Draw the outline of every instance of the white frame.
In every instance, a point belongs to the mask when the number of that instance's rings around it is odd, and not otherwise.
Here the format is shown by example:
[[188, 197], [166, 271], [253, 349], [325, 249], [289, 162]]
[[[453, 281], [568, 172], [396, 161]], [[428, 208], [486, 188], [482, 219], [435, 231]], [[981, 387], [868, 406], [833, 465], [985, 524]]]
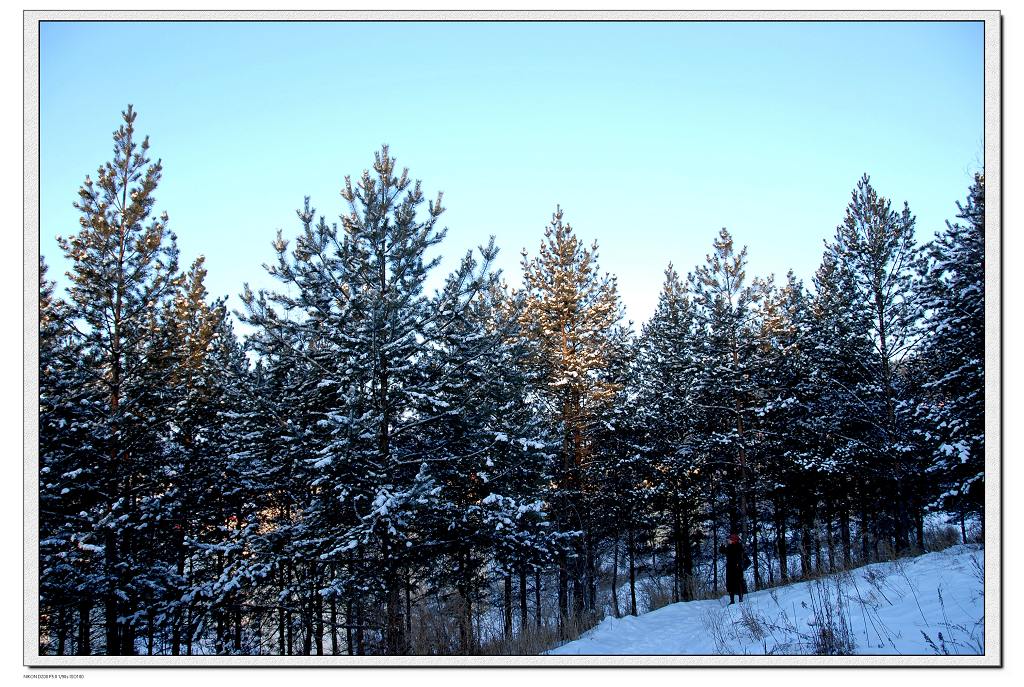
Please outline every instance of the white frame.
[[[1001, 60], [1001, 14], [997, 11], [516, 11], [442, 11], [354, 10], [342, 11], [30, 11], [24, 13], [24, 383], [24, 665], [33, 667], [188, 666], [476, 666], [827, 666], [836, 667], [881, 666], [1002, 666], [1002, 565], [1001, 308], [1002, 182], [1001, 133], [1002, 69]], [[439, 657], [411, 656], [300, 656], [158, 656], [39, 656], [38, 649], [38, 384], [39, 112], [39, 22], [46, 20], [122, 20], [128, 18], [135, 21], [262, 20], [485, 20], [702, 21], [864, 21], [935, 20], [984, 22], [984, 65], [986, 212], [986, 489], [985, 562], [985, 654], [980, 656], [661, 656], [461, 656]]]

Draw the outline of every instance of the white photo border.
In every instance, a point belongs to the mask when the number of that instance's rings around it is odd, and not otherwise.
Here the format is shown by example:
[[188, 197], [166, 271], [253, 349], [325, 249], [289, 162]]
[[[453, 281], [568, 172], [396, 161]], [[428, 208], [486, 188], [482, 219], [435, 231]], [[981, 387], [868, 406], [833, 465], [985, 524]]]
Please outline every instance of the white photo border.
[[[423, 10], [270, 11], [254, 10], [191, 11], [138, 11], [30, 10], [23, 13], [24, 59], [23, 313], [24, 317], [24, 488], [23, 558], [24, 566], [24, 665], [31, 667], [328, 667], [431, 667], [560, 667], [686, 666], [700, 667], [1002, 667], [1002, 317], [1002, 69], [1002, 15], [996, 10], [879, 11], [795, 10], [692, 11], [688, 10], [600, 11], [568, 10]], [[39, 28], [42, 21], [126, 21], [139, 21], [567, 21], [760, 21], [764, 22], [899, 21], [977, 21], [984, 22], [984, 164], [986, 192], [986, 311], [985, 588], [985, 654], [978, 656], [742, 656], [723, 655], [461, 656], [40, 656], [38, 636], [38, 357], [39, 179]]]

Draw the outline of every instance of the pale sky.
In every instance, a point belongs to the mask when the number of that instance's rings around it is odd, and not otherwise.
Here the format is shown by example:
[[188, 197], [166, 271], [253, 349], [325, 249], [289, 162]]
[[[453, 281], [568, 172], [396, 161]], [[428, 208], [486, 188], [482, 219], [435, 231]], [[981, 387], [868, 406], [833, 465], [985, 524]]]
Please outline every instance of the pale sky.
[[652, 314], [669, 260], [684, 274], [700, 263], [722, 225], [749, 248], [751, 276], [794, 271], [808, 283], [862, 173], [898, 207], [908, 200], [922, 241], [944, 226], [983, 162], [983, 25], [979, 22], [834, 22], [482, 23], [374, 22], [298, 23], [49, 22], [42, 25], [40, 49], [41, 205], [40, 247], [55, 276], [66, 268], [53, 237], [77, 231], [76, 191], [84, 177], [109, 158], [120, 112], [131, 102], [138, 112], [137, 129], [151, 136], [152, 154], [165, 164], [156, 210], [169, 212], [185, 266], [199, 253], [207, 257], [209, 291], [237, 308], [242, 284], [271, 285], [260, 265], [275, 259], [270, 243], [279, 227], [291, 238], [300, 230], [294, 211], [308, 194], [319, 213], [333, 221], [346, 207], [339, 194], [345, 174], [359, 175], [384, 141], [430, 197], [444, 190], [448, 238], [441, 247], [446, 272], [466, 250], [496, 235], [507, 280], [517, 285], [521, 248], [535, 254], [556, 203], [584, 241], [599, 241], [601, 269], [616, 274], [629, 317], [639, 323]]

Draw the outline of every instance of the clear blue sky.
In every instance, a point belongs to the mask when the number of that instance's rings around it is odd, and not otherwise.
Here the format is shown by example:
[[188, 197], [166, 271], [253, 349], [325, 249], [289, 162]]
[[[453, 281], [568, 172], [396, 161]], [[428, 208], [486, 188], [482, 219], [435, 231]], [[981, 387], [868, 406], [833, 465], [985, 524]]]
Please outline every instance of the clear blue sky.
[[71, 206], [83, 177], [109, 158], [120, 111], [130, 102], [165, 169], [156, 211], [168, 210], [185, 263], [206, 254], [211, 295], [229, 295], [234, 308], [243, 282], [270, 285], [260, 265], [274, 259], [270, 243], [279, 227], [288, 238], [299, 230], [294, 211], [308, 194], [319, 213], [335, 219], [346, 206], [338, 194], [345, 174], [358, 175], [384, 141], [430, 196], [444, 189], [448, 238], [442, 246], [447, 270], [464, 251], [496, 234], [507, 279], [519, 283], [519, 251], [536, 252], [556, 202], [584, 240], [599, 240], [602, 268], [617, 275], [629, 318], [642, 322], [652, 313], [668, 261], [685, 273], [702, 260], [719, 228], [725, 225], [750, 252], [750, 274], [784, 274], [789, 267], [808, 282], [861, 174], [868, 171], [878, 191], [916, 213], [919, 239], [926, 240], [953, 215], [983, 157], [983, 29], [981, 23], [46, 23], [41, 30], [41, 251], [58, 273], [65, 269], [53, 236], [76, 232], [78, 214]]

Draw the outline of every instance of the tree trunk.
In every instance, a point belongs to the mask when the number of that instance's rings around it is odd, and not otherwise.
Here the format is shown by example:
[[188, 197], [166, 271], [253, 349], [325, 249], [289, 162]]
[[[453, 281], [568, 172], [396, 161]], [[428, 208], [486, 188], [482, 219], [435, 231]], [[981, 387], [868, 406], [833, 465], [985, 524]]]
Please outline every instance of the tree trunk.
[[558, 555], [558, 626], [560, 635], [564, 631], [565, 625], [568, 618], [568, 574], [566, 557], [564, 553]]
[[636, 588], [635, 550], [634, 529], [631, 526], [628, 531], [628, 552], [630, 596], [631, 601], [630, 614], [636, 617], [637, 613]]
[[346, 625], [345, 629], [346, 639], [346, 647], [347, 655], [355, 655], [353, 620], [353, 609], [351, 599], [346, 600], [345, 609], [345, 621]]
[[828, 564], [828, 568], [829, 572], [835, 572], [834, 533], [834, 508], [830, 499], [826, 504], [826, 537]]
[[405, 579], [405, 637], [406, 651], [410, 652], [411, 643], [413, 638], [412, 629], [412, 616], [411, 605], [412, 583], [412, 576], [411, 572], [407, 571]]
[[513, 632], [513, 592], [512, 577], [510, 573], [504, 574], [504, 591], [503, 604], [504, 636], [506, 640], [511, 640]]
[[80, 600], [78, 606], [78, 612], [79, 620], [78, 624], [77, 655], [91, 655], [91, 612], [92, 608], [90, 600]]
[[386, 613], [385, 632], [385, 654], [390, 655], [400, 655], [404, 653], [402, 608], [403, 604], [401, 585], [397, 574], [392, 572], [385, 576], [385, 609]]
[[864, 492], [865, 486], [862, 485], [860, 500], [861, 537], [862, 549], [862, 558], [861, 565], [867, 564], [870, 560], [869, 539], [869, 525], [867, 496]]
[[286, 629], [286, 645], [287, 655], [294, 655], [293, 651], [294, 647], [294, 630], [292, 614], [291, 610], [287, 610], [285, 614]]
[[473, 591], [471, 578], [466, 574], [462, 583], [463, 589], [464, 612], [461, 624], [461, 630], [460, 635], [462, 651], [464, 655], [472, 655], [474, 646], [473, 637], [473, 623], [474, 623], [472, 598]]
[[[719, 586], [718, 588], [719, 572], [718, 559], [719, 555], [718, 552], [719, 548], [718, 539], [718, 525], [717, 520], [713, 514], [712, 519], [713, 542], [712, 547], [712, 573], [713, 592], [717, 597]], [[714, 504], [714, 495], [712, 499], [712, 504]]]
[[573, 619], [578, 620], [583, 614], [584, 609], [585, 587], [584, 572], [585, 564], [584, 555], [580, 555], [581, 552], [577, 546], [576, 555], [571, 566], [572, 572], [571, 603]]
[[840, 530], [843, 554], [843, 565], [846, 570], [852, 567], [851, 537], [850, 524], [850, 516], [848, 504], [844, 498], [840, 513]]
[[152, 657], [154, 648], [154, 621], [152, 609], [151, 607], [147, 615], [147, 624], [146, 643], [147, 655]]
[[752, 492], [750, 504], [751, 534], [752, 550], [753, 568], [754, 592], [763, 587], [760, 572], [758, 541], [758, 533], [759, 523], [756, 496]]
[[586, 588], [587, 594], [586, 607], [587, 611], [593, 613], [596, 609], [597, 581], [597, 577], [596, 562], [594, 552], [596, 545], [594, 541], [588, 535], [587, 542], [586, 556], [587, 568], [587, 581]]
[[693, 550], [692, 540], [693, 536], [690, 517], [688, 513], [684, 515], [682, 523], [682, 539], [681, 543], [683, 558], [683, 600], [690, 601], [694, 599]]
[[871, 529], [874, 534], [873, 541], [873, 546], [874, 560], [879, 561], [881, 560], [880, 550], [879, 552], [880, 541], [882, 537], [881, 529], [878, 522], [878, 512], [873, 512], [868, 514], [872, 524]]
[[313, 591], [315, 602], [315, 614], [314, 619], [315, 639], [314, 643], [317, 656], [324, 656], [324, 646], [323, 637], [324, 633], [323, 620], [323, 596], [316, 590], [315, 585]]
[[618, 531], [616, 532], [613, 541], [613, 556], [612, 577], [611, 594], [614, 616], [616, 619], [620, 617], [618, 597], [617, 587], [618, 587], [619, 548]]
[[286, 624], [285, 611], [283, 606], [278, 608], [278, 643], [279, 655], [286, 655]]
[[129, 622], [125, 622], [122, 627], [122, 640], [121, 655], [130, 656], [135, 655], [135, 636], [136, 638], [135, 627]]
[[357, 626], [356, 633], [356, 655], [366, 655], [365, 637], [363, 625], [364, 620], [363, 611], [363, 605], [362, 601], [356, 602], [356, 622]]
[[820, 575], [823, 571], [821, 546], [820, 527], [820, 522], [816, 512], [811, 523], [813, 540], [814, 554], [814, 565], [815, 573]]
[[918, 550], [923, 553], [925, 549], [924, 532], [924, 509], [919, 499], [915, 508], [916, 543]]
[[678, 603], [681, 598], [681, 576], [680, 572], [681, 568], [681, 526], [678, 502], [676, 497], [673, 504], [673, 603]]
[[216, 655], [222, 655], [226, 653], [225, 648], [225, 632], [224, 611], [217, 605], [212, 612], [215, 620], [215, 640], [214, 647]]
[[541, 586], [541, 573], [539, 567], [534, 570], [535, 584], [535, 611], [536, 627], [541, 629], [542, 625]]
[[520, 620], [519, 631], [520, 635], [524, 635], [528, 624], [528, 602], [527, 575], [525, 565], [521, 565], [519, 571], [519, 600]]
[[57, 630], [56, 628], [57, 642], [56, 655], [64, 655], [66, 648], [66, 641], [68, 630], [68, 608], [66, 604], [62, 604], [57, 615]]
[[[278, 607], [278, 633], [279, 655], [287, 655], [286, 624], [286, 618], [284, 605]], [[286, 586], [285, 570], [284, 570], [286, 563], [282, 562], [278, 572], [279, 584], [279, 590], [283, 592]]]
[[339, 655], [339, 641], [337, 629], [337, 599], [332, 595], [329, 605], [329, 615], [331, 643], [331, 655]]
[[[107, 655], [120, 655], [121, 641], [118, 622], [119, 610], [119, 598], [111, 588], [105, 595], [104, 604], [105, 615], [106, 649]], [[116, 568], [117, 562], [117, 543], [113, 533], [108, 530], [104, 534], [106, 555], [105, 566], [110, 586], [118, 585]]]
[[781, 584], [786, 584], [789, 580], [788, 558], [787, 535], [786, 527], [787, 521], [787, 514], [781, 500], [777, 499], [775, 504], [776, 524], [776, 540], [780, 569], [780, 578]]
[[193, 655], [193, 637], [194, 633], [193, 626], [193, 610], [191, 606], [187, 606], [186, 609], [186, 620], [185, 627], [187, 632], [185, 640], [186, 646], [186, 655], [191, 656]]
[[812, 541], [811, 540], [811, 526], [810, 522], [811, 518], [810, 509], [805, 503], [800, 509], [801, 531], [801, 550], [800, 554], [801, 564], [801, 573], [804, 578], [809, 577], [812, 571], [811, 556]]

